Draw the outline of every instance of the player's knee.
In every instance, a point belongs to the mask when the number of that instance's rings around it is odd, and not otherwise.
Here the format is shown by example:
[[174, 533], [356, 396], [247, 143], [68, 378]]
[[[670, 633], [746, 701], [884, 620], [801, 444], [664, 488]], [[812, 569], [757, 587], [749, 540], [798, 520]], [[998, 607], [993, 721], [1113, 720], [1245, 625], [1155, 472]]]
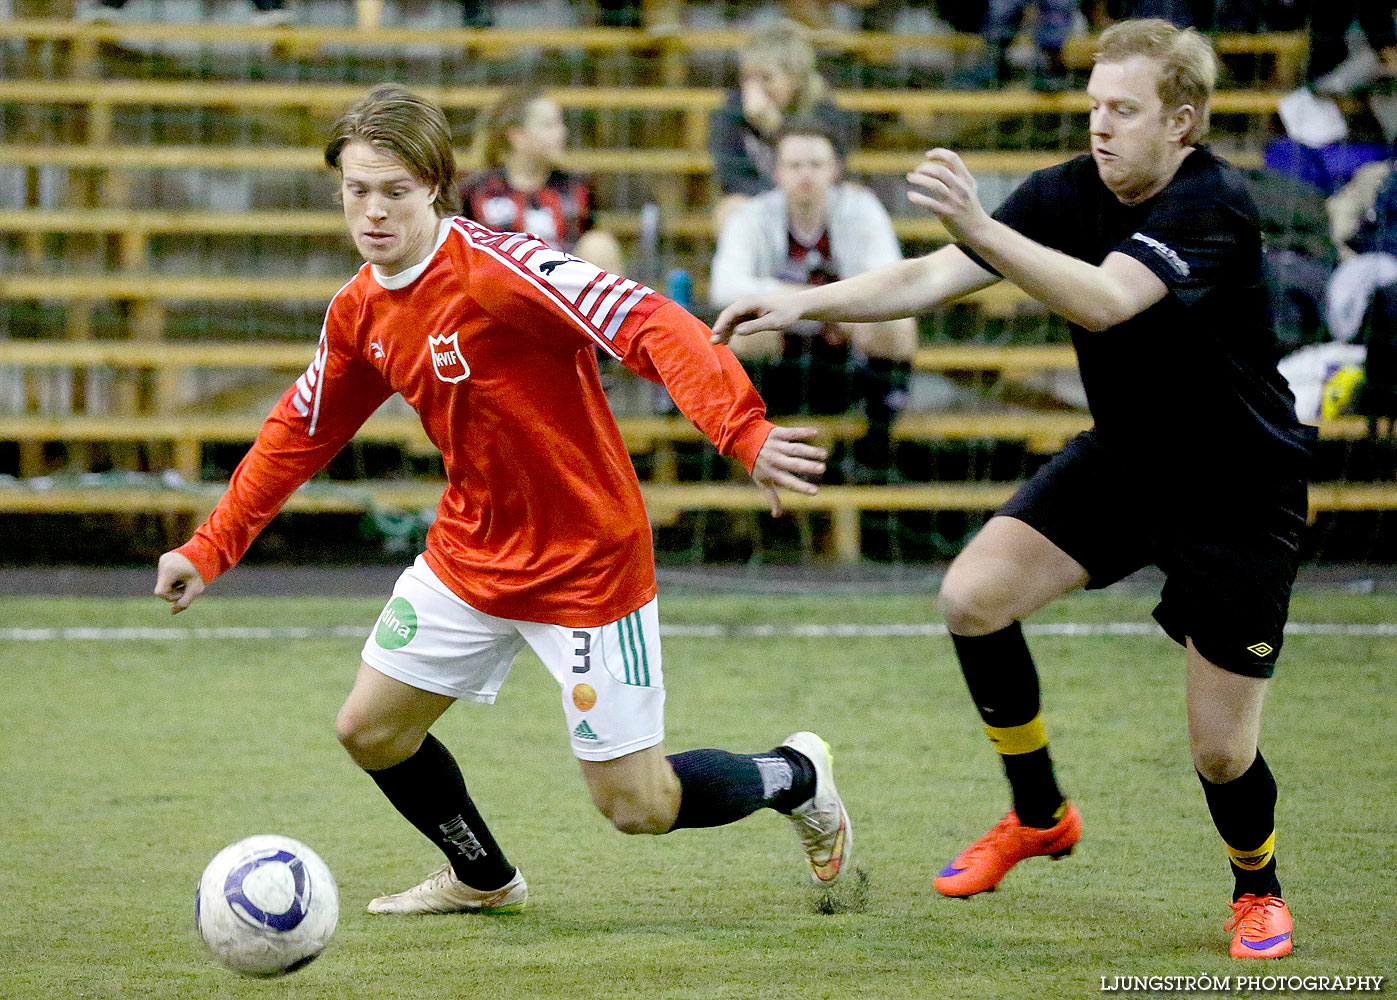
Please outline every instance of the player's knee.
[[401, 762], [415, 752], [411, 735], [396, 728], [342, 709], [336, 721], [336, 734], [339, 741], [357, 765], [366, 770], [379, 770]]
[[1234, 780], [1246, 772], [1255, 760], [1256, 752], [1254, 747], [1248, 748], [1216, 747], [1195, 747], [1193, 753], [1194, 765], [1201, 776], [1211, 784], [1224, 784]]
[[938, 606], [950, 632], [963, 636], [985, 635], [1005, 627], [1013, 621], [1013, 615], [1004, 609], [990, 588], [956, 580], [948, 573], [938, 596]]

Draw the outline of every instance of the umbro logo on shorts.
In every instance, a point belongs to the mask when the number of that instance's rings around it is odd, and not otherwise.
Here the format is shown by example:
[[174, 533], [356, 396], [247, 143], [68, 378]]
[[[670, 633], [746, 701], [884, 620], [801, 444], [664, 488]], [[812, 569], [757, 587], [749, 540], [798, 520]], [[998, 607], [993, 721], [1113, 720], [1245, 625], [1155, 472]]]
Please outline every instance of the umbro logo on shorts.
[[1248, 651], [1259, 657], [1265, 657], [1269, 655], [1275, 650], [1269, 643], [1260, 642], [1253, 645], [1246, 647]]
[[573, 731], [573, 737], [581, 740], [598, 741], [599, 738], [584, 719]]

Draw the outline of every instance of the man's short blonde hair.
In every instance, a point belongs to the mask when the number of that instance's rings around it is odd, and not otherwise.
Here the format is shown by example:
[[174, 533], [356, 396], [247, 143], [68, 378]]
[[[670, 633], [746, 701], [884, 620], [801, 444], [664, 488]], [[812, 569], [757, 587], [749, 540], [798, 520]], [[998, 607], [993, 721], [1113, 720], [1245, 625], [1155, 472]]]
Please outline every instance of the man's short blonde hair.
[[1209, 41], [1193, 28], [1180, 29], [1163, 19], [1137, 19], [1118, 22], [1102, 33], [1093, 59], [1097, 63], [1121, 63], [1138, 54], [1154, 60], [1160, 65], [1158, 92], [1167, 114], [1187, 104], [1195, 111], [1193, 126], [1184, 138], [1184, 145], [1195, 145], [1207, 135], [1209, 120], [1209, 102], [1216, 86], [1219, 69], [1217, 57]]

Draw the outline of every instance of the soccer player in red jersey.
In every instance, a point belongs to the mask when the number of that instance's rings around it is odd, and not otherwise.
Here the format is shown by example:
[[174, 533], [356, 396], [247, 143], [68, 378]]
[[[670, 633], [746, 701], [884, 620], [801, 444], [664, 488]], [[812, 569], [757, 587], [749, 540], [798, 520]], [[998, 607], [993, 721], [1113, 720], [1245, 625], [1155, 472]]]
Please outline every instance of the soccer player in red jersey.
[[382, 85], [337, 121], [324, 156], [339, 174], [346, 222], [365, 264], [331, 301], [313, 362], [276, 405], [218, 505], [188, 543], [160, 558], [155, 593], [181, 612], [219, 575], [233, 566], [294, 490], [333, 457], [386, 398], [401, 392], [443, 455], [448, 482], [423, 553], [401, 577], [363, 650], [358, 676], [337, 720], [339, 740], [403, 815], [442, 850], [449, 862], [417, 887], [372, 900], [371, 913], [506, 912], [522, 909], [528, 890], [471, 801], [456, 761], [428, 729], [456, 699], [492, 703], [518, 651], [528, 643], [558, 681], [572, 747], [597, 808], [624, 833], [652, 833], [729, 823], [765, 806], [791, 817], [818, 882], [831, 882], [846, 864], [853, 839], [823, 739], [802, 731], [769, 752], [745, 755], [707, 748], [666, 756], [662, 748], [664, 691], [651, 534], [636, 476], [601, 387], [596, 349], [666, 386], [677, 404], [724, 454], [740, 459], [780, 512], [779, 489], [812, 494], [825, 457], [809, 430], [775, 427], [732, 353], [712, 347], [704, 324], [645, 286], [599, 269], [525, 234], [499, 232], [451, 215], [455, 173], [449, 129], [440, 108], [395, 85]]

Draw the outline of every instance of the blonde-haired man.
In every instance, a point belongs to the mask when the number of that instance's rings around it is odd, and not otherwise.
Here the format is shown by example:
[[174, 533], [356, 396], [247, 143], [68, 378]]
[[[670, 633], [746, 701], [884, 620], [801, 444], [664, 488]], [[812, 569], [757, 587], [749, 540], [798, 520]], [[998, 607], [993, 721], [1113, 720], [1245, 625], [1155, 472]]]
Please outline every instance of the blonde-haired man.
[[939, 892], [962, 897], [993, 889], [1015, 864], [1035, 855], [1066, 856], [1081, 837], [1081, 817], [1056, 785], [1040, 708], [1038, 677], [1019, 623], [1054, 599], [1084, 587], [1104, 587], [1149, 564], [1167, 575], [1155, 618], [1186, 651], [1187, 715], [1192, 757], [1234, 875], [1231, 955], [1241, 958], [1279, 957], [1291, 950], [1291, 919], [1275, 875], [1275, 783], [1257, 747], [1263, 697], [1280, 649], [1306, 509], [1304, 475], [1313, 434], [1296, 420], [1292, 396], [1275, 369], [1275, 338], [1263, 285], [1258, 215], [1237, 171], [1202, 145], [1217, 59], [1204, 38], [1159, 20], [1123, 21], [1104, 33], [1089, 83], [1091, 154], [1031, 175], [991, 217], [980, 205], [974, 180], [956, 153], [938, 148], [909, 174], [910, 199], [940, 217], [958, 242], [926, 256], [813, 290], [739, 300], [718, 318], [716, 338], [785, 327], [794, 321], [871, 322], [912, 315], [1005, 278], [1069, 321], [1094, 424], [1046, 464], [970, 542], [946, 573], [940, 597], [961, 667], [1012, 788], [1013, 808], [997, 826], [954, 859], [935, 881]]
[[664, 755], [665, 697], [651, 534], [636, 476], [602, 390], [596, 350], [667, 386], [678, 405], [723, 453], [740, 459], [779, 511], [778, 488], [811, 494], [825, 454], [806, 442], [814, 430], [775, 427], [730, 350], [713, 348], [704, 324], [650, 289], [555, 249], [532, 235], [495, 231], [452, 215], [455, 175], [450, 133], [440, 108], [397, 86], [375, 88], [336, 123], [324, 159], [338, 173], [346, 223], [366, 265], [333, 297], [311, 366], [274, 408], [217, 507], [188, 543], [160, 558], [155, 593], [181, 611], [239, 559], [292, 493], [335, 455], [388, 396], [401, 392], [442, 454], [448, 482], [422, 554], [403, 574], [362, 650], [356, 681], [336, 720], [339, 740], [400, 813], [442, 851], [448, 862], [421, 884], [371, 901], [371, 913], [517, 912], [528, 898], [524, 877], [505, 857], [468, 793], [455, 758], [428, 730], [458, 698], [492, 704], [519, 650], [530, 645], [558, 683], [571, 746], [594, 802], [617, 829], [636, 834], [726, 824], [767, 806], [791, 817], [817, 882], [836, 879], [853, 843], [848, 818], [833, 782], [828, 746], [811, 732], [798, 733], [765, 754], [736, 754], [714, 748]]

